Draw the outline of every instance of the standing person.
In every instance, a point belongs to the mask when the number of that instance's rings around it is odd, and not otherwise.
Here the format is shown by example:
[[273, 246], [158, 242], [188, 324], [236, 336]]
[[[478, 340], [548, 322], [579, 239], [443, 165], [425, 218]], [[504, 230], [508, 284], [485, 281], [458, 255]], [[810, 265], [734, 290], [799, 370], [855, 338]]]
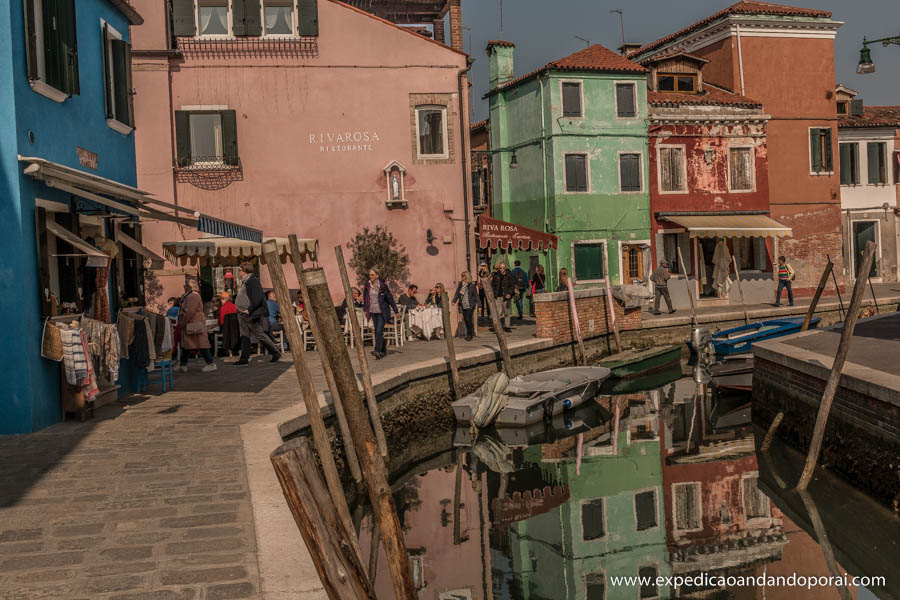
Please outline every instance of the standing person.
[[254, 275], [255, 268], [252, 263], [245, 262], [240, 265], [239, 277], [241, 284], [235, 303], [238, 310], [239, 322], [241, 330], [241, 354], [239, 360], [232, 364], [236, 366], [244, 366], [249, 364], [250, 348], [251, 340], [249, 336], [253, 335], [258, 341], [272, 356], [271, 362], [276, 362], [281, 358], [281, 354], [266, 332], [266, 325], [269, 314], [265, 295], [259, 281]]
[[470, 341], [474, 336], [474, 315], [475, 311], [480, 304], [478, 291], [478, 287], [472, 280], [471, 275], [467, 270], [461, 273], [461, 280], [458, 285], [452, 301], [454, 303], [458, 303], [462, 311], [463, 319], [466, 329], [465, 341]]
[[178, 368], [179, 372], [188, 372], [187, 363], [192, 350], [199, 350], [207, 364], [201, 371], [208, 372], [217, 370], [210, 349], [210, 343], [206, 325], [206, 317], [201, 296], [198, 291], [199, 287], [196, 280], [190, 280], [184, 286], [185, 294], [182, 299], [178, 317], [178, 321], [181, 332], [181, 341], [182, 349]]
[[370, 268], [369, 273], [369, 280], [366, 284], [363, 293], [364, 307], [367, 318], [373, 321], [375, 332], [375, 345], [372, 354], [378, 360], [384, 357], [387, 353], [386, 342], [384, 338], [384, 329], [386, 321], [392, 316], [391, 309], [395, 313], [399, 313], [398, 309], [390, 290], [375, 268]]
[[491, 280], [492, 289], [496, 300], [499, 307], [498, 316], [504, 319], [504, 331], [511, 332], [510, 324], [511, 318], [510, 304], [516, 290], [516, 286], [515, 279], [512, 273], [508, 270], [505, 262], [502, 261], [497, 265]]
[[177, 320], [179, 311], [180, 300], [174, 297], [170, 297], [167, 302], [165, 315], [170, 319]]
[[652, 314], [658, 315], [661, 314], [659, 309], [661, 298], [664, 298], [669, 310], [670, 315], [676, 311], [672, 305], [670, 294], [668, 288], [668, 281], [671, 276], [667, 260], [663, 259], [660, 263], [657, 269], [653, 271], [650, 278], [654, 286], [654, 304]]
[[794, 306], [794, 300], [792, 290], [792, 282], [795, 277], [795, 272], [790, 264], [786, 263], [786, 256], [780, 256], [778, 260], [778, 267], [777, 271], [778, 277], [778, 285], [776, 295], [776, 306], [781, 306], [781, 293], [783, 288], [787, 289], [788, 298], [789, 302], [789, 306]]
[[568, 287], [567, 283], [569, 278], [567, 268], [564, 267], [559, 270], [559, 283], [555, 292], [568, 291]]
[[279, 320], [280, 314], [280, 308], [277, 301], [275, 291], [274, 290], [267, 292], [267, 303], [268, 315], [269, 331], [279, 331], [284, 330], [284, 324]]
[[486, 297], [481, 279], [489, 276], [489, 270], [488, 265], [485, 261], [479, 264], [478, 277], [478, 291], [481, 310], [480, 309], [481, 318], [487, 318], [487, 312]]
[[526, 272], [521, 266], [521, 261], [515, 259], [514, 263], [514, 267], [511, 272], [514, 277], [516, 293], [515, 298], [515, 302], [518, 314], [518, 319], [522, 320], [524, 312], [524, 299], [529, 282], [528, 276]]
[[236, 306], [231, 300], [231, 294], [227, 291], [223, 291], [220, 296], [221, 300], [221, 304], [218, 315], [218, 323], [220, 328], [224, 326], [225, 317], [230, 314], [235, 314], [238, 312]]
[[530, 316], [535, 317], [534, 295], [544, 293], [546, 288], [546, 277], [544, 271], [544, 267], [539, 264], [535, 267], [535, 271], [530, 281], [531, 293], [531, 297]]

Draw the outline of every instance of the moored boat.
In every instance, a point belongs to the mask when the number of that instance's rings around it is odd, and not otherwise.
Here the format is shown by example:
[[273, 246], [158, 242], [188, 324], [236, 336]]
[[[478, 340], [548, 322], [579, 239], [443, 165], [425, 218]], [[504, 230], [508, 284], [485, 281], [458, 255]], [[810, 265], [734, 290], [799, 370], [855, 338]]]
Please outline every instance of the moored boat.
[[[797, 318], [782, 318], [766, 320], [721, 331], [712, 335], [711, 343], [715, 354], [721, 356], [749, 353], [753, 343], [780, 337], [800, 332], [804, 320], [803, 316]], [[810, 320], [809, 329], [815, 328], [821, 320], [817, 316]], [[692, 353], [697, 351], [692, 341], [687, 341], [688, 346]]]
[[613, 377], [622, 378], [634, 377], [668, 368], [681, 361], [682, 345], [674, 345], [648, 348], [641, 350], [628, 350], [602, 359], [596, 364], [610, 369]]

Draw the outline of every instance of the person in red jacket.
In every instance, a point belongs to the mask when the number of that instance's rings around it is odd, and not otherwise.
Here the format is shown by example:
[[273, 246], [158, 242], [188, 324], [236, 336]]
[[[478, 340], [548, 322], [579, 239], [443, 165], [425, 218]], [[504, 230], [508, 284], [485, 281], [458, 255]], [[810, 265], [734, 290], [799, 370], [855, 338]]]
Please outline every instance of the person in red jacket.
[[235, 305], [231, 300], [231, 296], [229, 292], [223, 291], [220, 296], [221, 300], [221, 306], [219, 310], [218, 323], [220, 328], [223, 326], [225, 318], [228, 314], [237, 314], [237, 309]]

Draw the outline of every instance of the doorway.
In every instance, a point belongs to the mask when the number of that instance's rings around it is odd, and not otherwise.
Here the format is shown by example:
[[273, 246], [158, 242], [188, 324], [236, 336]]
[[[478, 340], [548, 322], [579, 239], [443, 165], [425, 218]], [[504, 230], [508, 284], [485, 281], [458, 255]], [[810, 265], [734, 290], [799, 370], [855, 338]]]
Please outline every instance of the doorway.
[[[854, 273], [858, 276], [863, 258], [867, 242], [870, 241], [877, 243], [877, 221], [853, 221]], [[877, 277], [877, 260], [873, 260], [871, 268], [868, 277]]]

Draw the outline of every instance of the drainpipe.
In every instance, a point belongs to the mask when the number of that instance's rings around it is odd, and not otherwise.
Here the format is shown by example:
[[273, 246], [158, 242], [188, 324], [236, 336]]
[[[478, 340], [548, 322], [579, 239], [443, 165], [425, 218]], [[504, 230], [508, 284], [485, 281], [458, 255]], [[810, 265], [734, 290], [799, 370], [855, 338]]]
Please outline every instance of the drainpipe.
[[738, 53], [739, 63], [740, 87], [741, 91], [741, 95], [745, 95], [744, 84], [744, 77], [742, 55], [742, 49], [740, 31], [740, 24], [736, 24], [735, 28], [737, 36]]
[[458, 71], [458, 93], [461, 141], [460, 149], [463, 189], [465, 232], [466, 262], [467, 270], [472, 270], [471, 257], [470, 231], [471, 229], [469, 203], [469, 178], [467, 157], [468, 149], [467, 138], [469, 134], [468, 125], [468, 120], [463, 118], [466, 108], [464, 100], [464, 93], [463, 82], [475, 61], [466, 55], [466, 67]]
[[[547, 140], [545, 118], [544, 89], [544, 82], [547, 76], [539, 76], [538, 78], [540, 97], [541, 125], [541, 143], [542, 165], [542, 178], [544, 197], [544, 228], [549, 234], [549, 217], [547, 184], [546, 141]], [[554, 260], [554, 265], [552, 268], [550, 264], [547, 265], [551, 273], [558, 272]], [[552, 257], [557, 258], [552, 255], [553, 251], [552, 246], [548, 251], [548, 258]]]

